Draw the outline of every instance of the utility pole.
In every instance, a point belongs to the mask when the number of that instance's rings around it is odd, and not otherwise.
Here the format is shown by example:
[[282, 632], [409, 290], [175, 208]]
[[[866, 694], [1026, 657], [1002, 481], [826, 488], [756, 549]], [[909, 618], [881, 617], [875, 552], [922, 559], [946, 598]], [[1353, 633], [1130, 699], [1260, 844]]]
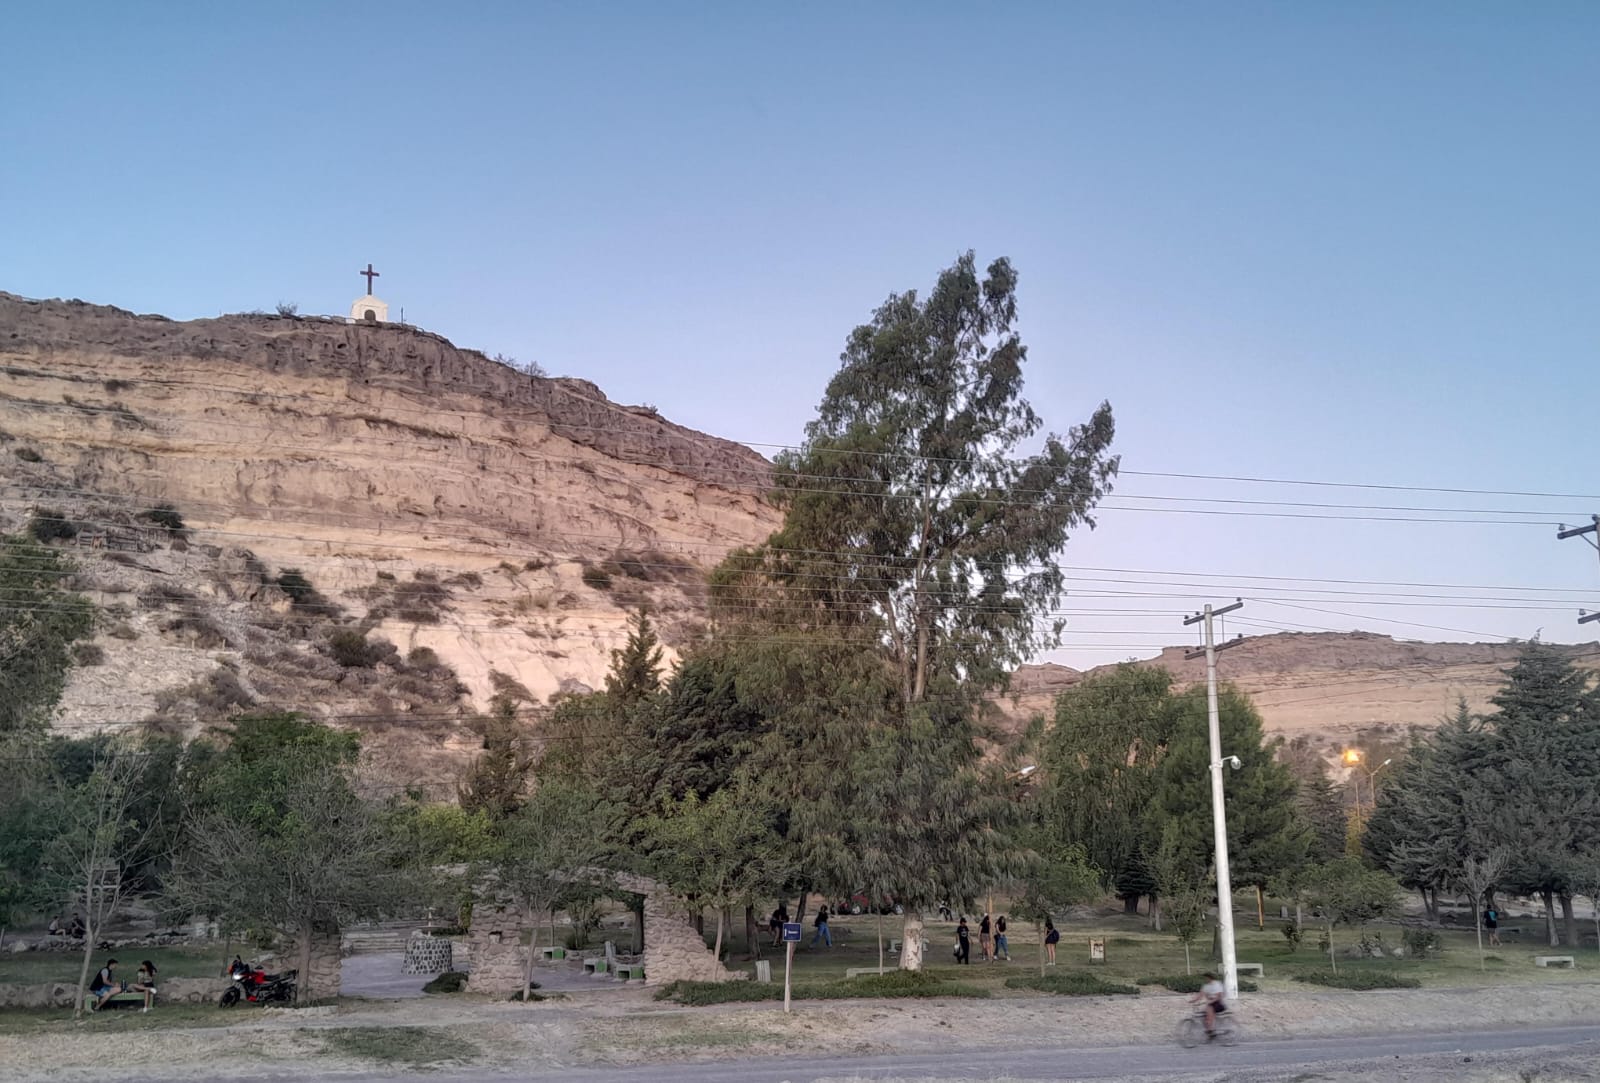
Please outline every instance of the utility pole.
[[[1557, 539], [1562, 540], [1581, 536], [1600, 553], [1600, 514], [1591, 516], [1591, 524], [1582, 527], [1568, 528], [1563, 525], [1558, 528]], [[1600, 621], [1600, 612], [1586, 613], [1580, 609], [1579, 624]]]
[[1238, 996], [1238, 982], [1222, 771], [1224, 766], [1221, 747], [1217, 686], [1216, 654], [1220, 650], [1237, 645], [1243, 637], [1218, 646], [1215, 641], [1213, 618], [1242, 608], [1242, 599], [1216, 610], [1208, 603], [1201, 612], [1183, 620], [1186, 626], [1203, 622], [1204, 650], [1188, 652], [1185, 657], [1194, 658], [1202, 654], [1206, 657], [1210, 764], [1218, 906], [1226, 997], [1231, 1004]]

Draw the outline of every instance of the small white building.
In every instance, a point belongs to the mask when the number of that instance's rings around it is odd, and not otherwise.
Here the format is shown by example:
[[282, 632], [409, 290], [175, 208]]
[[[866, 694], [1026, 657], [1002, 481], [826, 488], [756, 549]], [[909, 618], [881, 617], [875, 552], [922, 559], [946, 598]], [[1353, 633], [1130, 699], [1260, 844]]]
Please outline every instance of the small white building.
[[352, 304], [349, 318], [350, 322], [379, 323], [388, 323], [388, 305], [372, 293], [372, 279], [381, 275], [369, 263], [367, 270], [358, 273], [367, 278], [367, 293]]

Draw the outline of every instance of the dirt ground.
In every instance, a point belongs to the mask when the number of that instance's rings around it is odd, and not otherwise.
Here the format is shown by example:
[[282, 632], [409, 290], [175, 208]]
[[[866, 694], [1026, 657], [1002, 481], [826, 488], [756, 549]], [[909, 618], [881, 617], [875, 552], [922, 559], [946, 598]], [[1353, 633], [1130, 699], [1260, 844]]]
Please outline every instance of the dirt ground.
[[[816, 1055], [954, 1051], [1017, 1045], [1069, 1047], [1164, 1041], [1185, 1009], [1183, 997], [1147, 993], [1136, 998], [1063, 998], [1028, 996], [982, 1000], [799, 1002], [788, 1017], [773, 1003], [686, 1008], [654, 1002], [645, 990], [609, 991], [526, 1005], [457, 996], [393, 1002], [344, 1002], [337, 1009], [259, 1010], [219, 1019], [212, 1009], [110, 1013], [74, 1025], [64, 1013], [0, 1015], [0, 1057], [7, 1079], [75, 1081], [117, 1077], [209, 1080], [282, 1073], [303, 1076], [311, 1065], [321, 1077], [379, 1068], [518, 1067], [543, 1070], [804, 1053]], [[1249, 1036], [1260, 1038], [1467, 1029], [1486, 1021], [1495, 1026], [1551, 1026], [1600, 1020], [1600, 982], [1541, 988], [1271, 993], [1244, 997], [1239, 1008]], [[1301, 1078], [1349, 1083], [1519, 1080], [1600, 1079], [1590, 1065], [1564, 1065], [1559, 1051], [1440, 1063], [1436, 1068], [1351, 1067]]]

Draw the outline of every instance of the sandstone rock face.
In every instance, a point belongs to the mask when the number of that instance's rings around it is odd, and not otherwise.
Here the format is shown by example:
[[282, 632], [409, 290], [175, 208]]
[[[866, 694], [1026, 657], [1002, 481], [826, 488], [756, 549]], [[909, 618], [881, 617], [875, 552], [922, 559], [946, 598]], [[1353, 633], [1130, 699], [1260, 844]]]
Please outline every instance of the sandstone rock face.
[[[619, 406], [586, 380], [535, 378], [415, 328], [260, 315], [181, 322], [77, 302], [31, 301], [0, 294], [0, 529], [18, 529], [38, 507], [58, 510], [78, 524], [80, 583], [107, 616], [96, 641], [104, 660], [76, 669], [58, 717], [63, 731], [123, 727], [155, 714], [190, 734], [239, 708], [233, 701], [305, 710], [371, 730], [375, 747], [424, 782], [442, 782], [476, 746], [459, 719], [500, 691], [538, 705], [559, 691], [599, 687], [632, 606], [650, 605], [669, 647], [686, 645], [701, 629], [705, 572], [734, 547], [762, 541], [781, 520], [764, 498], [768, 464], [748, 448], [673, 425], [647, 408]], [[327, 658], [326, 639], [340, 627], [394, 643], [397, 654], [368, 667], [341, 666]], [[188, 529], [176, 535], [143, 517], [161, 505], [175, 509]], [[420, 647], [424, 666], [405, 662]]]
[[[1432, 726], [1453, 712], [1463, 696], [1472, 710], [1484, 710], [1522, 648], [1517, 644], [1409, 642], [1374, 633], [1283, 633], [1251, 637], [1219, 657], [1219, 675], [1252, 696], [1269, 732], [1337, 745], [1367, 730], [1384, 727]], [[1035, 714], [1052, 715], [1055, 696], [1085, 678], [1114, 667], [1097, 667], [1084, 674], [1060, 665], [1022, 666], [1013, 677], [1011, 694], [996, 701], [1010, 726], [1019, 727]], [[1167, 667], [1180, 686], [1205, 680], [1205, 659], [1185, 659], [1186, 647], [1168, 647], [1157, 657], [1136, 664]], [[1600, 648], [1590, 645], [1564, 648], [1585, 664], [1593, 665]]]

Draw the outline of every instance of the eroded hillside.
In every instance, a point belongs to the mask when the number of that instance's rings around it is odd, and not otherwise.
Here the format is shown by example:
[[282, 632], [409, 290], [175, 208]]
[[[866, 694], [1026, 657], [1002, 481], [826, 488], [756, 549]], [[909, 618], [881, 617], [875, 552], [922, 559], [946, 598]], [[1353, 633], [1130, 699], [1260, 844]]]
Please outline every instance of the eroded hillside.
[[530, 376], [415, 328], [257, 315], [182, 322], [77, 302], [35, 302], [0, 293], [0, 526], [16, 530], [43, 513], [69, 525], [52, 543], [70, 548], [103, 621], [63, 699], [58, 725], [67, 730], [130, 725], [150, 718], [191, 731], [245, 704], [301, 708], [367, 728], [399, 759], [440, 778], [474, 745], [459, 720], [499, 690], [536, 704], [563, 690], [598, 686], [631, 608], [645, 602], [658, 616], [668, 646], [685, 644], [700, 628], [705, 571], [733, 547], [763, 540], [780, 518], [762, 499], [767, 463], [748, 448], [674, 425], [647, 408], [613, 404], [591, 382]]
[[[1397, 733], [1411, 726], [1430, 726], [1454, 711], [1462, 697], [1474, 711], [1484, 710], [1521, 648], [1516, 643], [1428, 643], [1398, 640], [1386, 635], [1354, 631], [1350, 633], [1283, 633], [1251, 637], [1219, 655], [1219, 675], [1251, 695], [1269, 731], [1289, 737], [1304, 735], [1314, 743], [1335, 747], [1369, 731], [1387, 729]], [[1081, 681], [1086, 674], [1060, 665], [1023, 666], [1014, 676], [1011, 694], [998, 703], [1014, 727], [1037, 713], [1050, 715], [1056, 695]], [[1205, 680], [1205, 659], [1184, 657], [1190, 647], [1168, 647], [1159, 656], [1137, 663], [1167, 667], [1181, 686]], [[1567, 648], [1579, 662], [1600, 665], [1600, 643]], [[1096, 667], [1089, 675], [1111, 667]]]

